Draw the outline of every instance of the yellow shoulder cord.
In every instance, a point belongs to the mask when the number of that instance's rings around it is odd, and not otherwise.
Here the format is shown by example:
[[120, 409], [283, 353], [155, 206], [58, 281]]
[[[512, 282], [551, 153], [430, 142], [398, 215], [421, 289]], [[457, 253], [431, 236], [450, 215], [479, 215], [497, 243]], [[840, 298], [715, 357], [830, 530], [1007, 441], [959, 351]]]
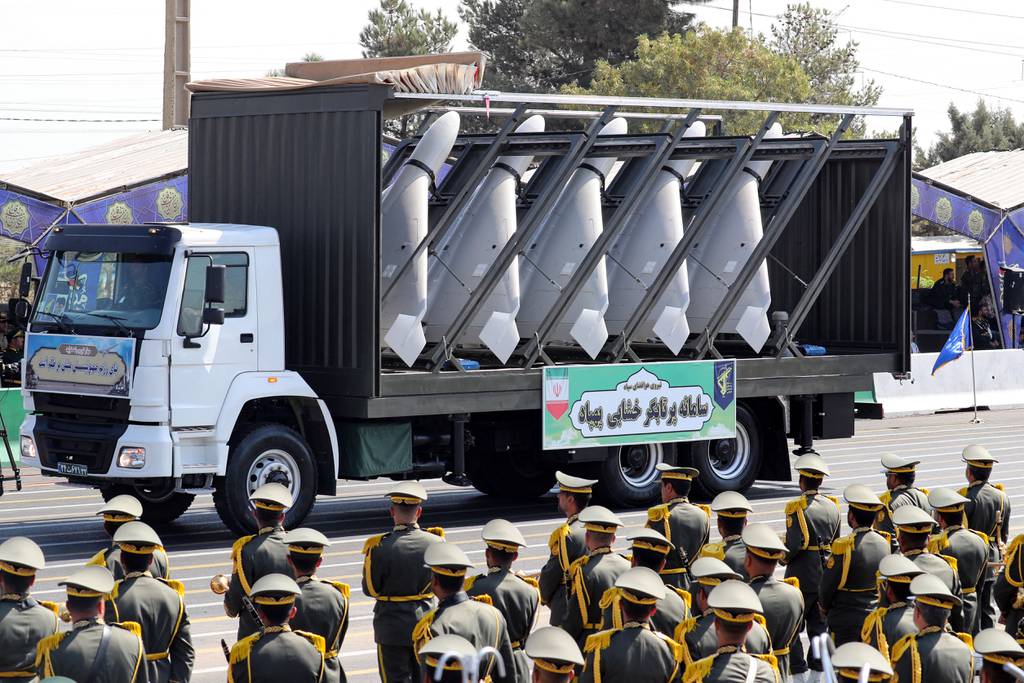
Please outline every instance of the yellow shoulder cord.
[[602, 596], [599, 603], [599, 608], [603, 610], [610, 608], [612, 616], [612, 628], [621, 629], [623, 624], [620, 608], [622, 594], [622, 590], [618, 588], [613, 587], [606, 590]]
[[856, 539], [851, 539], [849, 546], [844, 548], [843, 556], [843, 560], [841, 575], [837, 590], [844, 590], [848, 578], [849, 571], [852, 563], [852, 555], [855, 548]]
[[371, 545], [368, 542], [365, 551], [363, 566], [363, 575], [369, 597], [376, 599], [379, 593], [372, 581], [372, 553], [377, 544]]
[[242, 550], [246, 543], [251, 540], [252, 536], [246, 536], [237, 540], [233, 548], [232, 558], [235, 572], [238, 576], [243, 592], [247, 597], [251, 592], [251, 586], [245, 574], [242, 559]]
[[350, 601], [349, 596], [342, 593], [343, 597], [342, 603], [343, 607], [341, 618], [339, 622], [337, 630], [331, 642], [331, 646], [327, 654], [333, 653], [336, 657], [340, 646], [340, 642], [343, 627], [347, 623]]
[[573, 567], [572, 580], [572, 588], [577, 600], [581, 616], [581, 622], [585, 628], [595, 628], [595, 626], [589, 622], [589, 604], [590, 600], [583, 577], [582, 565], [576, 565]]

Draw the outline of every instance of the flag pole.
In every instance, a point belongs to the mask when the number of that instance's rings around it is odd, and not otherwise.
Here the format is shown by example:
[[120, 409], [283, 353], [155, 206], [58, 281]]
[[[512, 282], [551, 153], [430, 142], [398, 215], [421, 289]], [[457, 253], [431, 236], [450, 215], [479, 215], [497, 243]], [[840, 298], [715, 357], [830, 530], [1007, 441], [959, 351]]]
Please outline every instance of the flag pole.
[[972, 385], [974, 409], [974, 416], [970, 423], [979, 425], [982, 421], [978, 418], [978, 406], [976, 384], [975, 359], [971, 310], [971, 298], [969, 293], [968, 295], [967, 310], [968, 314], [967, 327], [967, 332], [970, 336], [970, 350], [972, 373]]

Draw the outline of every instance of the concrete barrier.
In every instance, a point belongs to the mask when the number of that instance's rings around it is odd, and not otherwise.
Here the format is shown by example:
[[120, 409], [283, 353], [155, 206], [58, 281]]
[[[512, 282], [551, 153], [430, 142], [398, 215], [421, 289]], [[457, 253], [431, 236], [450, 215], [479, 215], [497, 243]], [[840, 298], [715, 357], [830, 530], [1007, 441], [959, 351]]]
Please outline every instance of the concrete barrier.
[[[938, 353], [919, 353], [912, 356], [912, 378], [908, 380], [895, 380], [890, 374], [876, 373], [873, 378], [875, 403], [881, 404], [884, 417], [915, 414], [926, 414], [940, 411], [972, 408], [974, 404], [972, 389], [970, 353], [940, 368], [933, 377], [931, 371]], [[1024, 349], [982, 351], [974, 352], [978, 407], [998, 408], [1024, 406]]]

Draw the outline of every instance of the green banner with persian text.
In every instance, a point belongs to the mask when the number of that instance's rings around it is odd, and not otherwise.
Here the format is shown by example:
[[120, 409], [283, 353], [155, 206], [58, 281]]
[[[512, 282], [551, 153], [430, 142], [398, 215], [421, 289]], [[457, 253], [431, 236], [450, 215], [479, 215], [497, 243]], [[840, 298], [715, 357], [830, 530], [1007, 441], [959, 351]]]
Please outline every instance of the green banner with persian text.
[[736, 366], [734, 360], [713, 360], [545, 367], [543, 377], [543, 446], [544, 450], [605, 446], [734, 438], [736, 433]]

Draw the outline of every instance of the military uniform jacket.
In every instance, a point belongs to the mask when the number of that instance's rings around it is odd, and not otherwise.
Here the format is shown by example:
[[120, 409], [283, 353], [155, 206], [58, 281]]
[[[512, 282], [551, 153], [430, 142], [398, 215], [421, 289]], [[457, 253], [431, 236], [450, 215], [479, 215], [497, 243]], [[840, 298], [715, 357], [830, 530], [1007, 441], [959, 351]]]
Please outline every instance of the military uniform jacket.
[[589, 637], [584, 645], [585, 664], [580, 683], [610, 683], [628, 681], [632, 683], [664, 683], [678, 681], [683, 669], [684, 659], [683, 648], [667, 636], [650, 629], [649, 625], [629, 621], [622, 628], [603, 631]]
[[[758, 656], [739, 651], [733, 646], [718, 648], [715, 654], [700, 660], [687, 668], [683, 679], [685, 683], [745, 683], [780, 683], [781, 679], [774, 657], [767, 655]], [[754, 673], [752, 678], [750, 672], [753, 667]]]
[[662, 574], [667, 583], [684, 588], [687, 584], [687, 575], [690, 563], [699, 556], [701, 548], [708, 542], [710, 533], [710, 508], [690, 503], [687, 498], [681, 497], [649, 509], [647, 527], [659, 531], [671, 542], [675, 545], [675, 550], [669, 553]]
[[891, 539], [896, 539], [894, 526], [891, 519], [892, 513], [901, 506], [912, 505], [920, 508], [931, 515], [932, 511], [927, 499], [928, 493], [927, 489], [906, 486], [901, 484], [895, 488], [879, 495], [879, 499], [883, 502], [884, 506], [879, 512], [874, 525], [876, 529], [889, 535]]
[[228, 683], [279, 683], [284, 680], [290, 683], [322, 683], [325, 673], [323, 638], [314, 634], [291, 630], [289, 626], [267, 627], [263, 634], [256, 633], [241, 640], [232, 647], [228, 672]]
[[958, 574], [958, 564], [955, 559], [945, 555], [938, 555], [923, 551], [909, 551], [903, 554], [914, 562], [920, 568], [926, 572], [932, 574], [941, 579], [952, 594], [958, 598], [962, 598], [962, 593], [960, 581]]
[[585, 531], [575, 515], [552, 532], [549, 541], [550, 556], [538, 575], [541, 602], [550, 608], [550, 625], [559, 626], [564, 622], [569, 610], [569, 592], [570, 570], [572, 563], [586, 554]]
[[1005, 566], [998, 572], [993, 590], [993, 598], [1001, 613], [1005, 618], [1006, 630], [1011, 633], [1015, 633], [1019, 623], [1024, 617], [1024, 534], [1016, 536], [1006, 549], [1006, 559]]
[[117, 582], [106, 605], [106, 615], [116, 621], [138, 623], [141, 627], [141, 635], [146, 656], [150, 683], [184, 682], [190, 680], [195, 656], [184, 600], [185, 589], [182, 583], [176, 581], [156, 579], [147, 573], [129, 573], [124, 579]]
[[1007, 543], [1011, 510], [1009, 498], [1005, 493], [1001, 484], [991, 484], [987, 482], [975, 482], [960, 490], [960, 495], [967, 497], [969, 501], [965, 507], [968, 528], [984, 533], [989, 538], [989, 562], [1000, 562], [999, 545]]
[[[688, 619], [681, 623], [674, 634], [674, 639], [684, 646], [686, 666], [694, 662], [714, 655], [718, 649], [718, 641], [715, 629], [715, 615], [709, 611], [703, 615]], [[762, 621], [755, 620], [744, 644], [743, 651], [751, 654], [770, 655], [772, 648], [771, 639]]]
[[336, 683], [347, 680], [338, 657], [338, 653], [347, 632], [349, 621], [350, 589], [348, 584], [324, 580], [317, 577], [304, 576], [295, 579], [303, 592], [295, 599], [296, 614], [289, 624], [294, 630], [316, 634], [325, 640], [325, 683]]
[[[689, 618], [691, 605], [691, 597], [690, 593], [682, 589], [671, 586], [666, 586], [666, 596], [656, 602], [656, 611], [649, 620], [649, 624], [652, 629], [672, 638], [680, 624]], [[620, 608], [621, 596], [619, 590], [614, 587], [606, 591], [599, 604], [603, 608], [602, 621], [605, 627], [616, 629], [623, 627], [623, 616]]]
[[781, 674], [788, 675], [788, 657], [791, 645], [803, 628], [804, 616], [804, 601], [796, 580], [792, 579], [781, 581], [772, 576], [761, 576], [751, 579], [750, 584], [761, 602], [767, 627], [773, 647], [772, 653], [778, 661]]
[[877, 599], [876, 576], [880, 560], [890, 553], [889, 539], [869, 527], [859, 527], [850, 534], [835, 541], [832, 545], [832, 551], [825, 567], [819, 591], [819, 598], [822, 608], [829, 611], [851, 609], [862, 612], [859, 618], [863, 618], [876, 607]]
[[0, 597], [0, 677], [14, 677], [15, 672], [26, 672], [26, 679], [35, 676], [35, 665], [36, 647], [40, 640], [59, 631], [58, 604], [38, 601], [26, 595], [14, 594], [5, 594]]
[[913, 620], [914, 607], [906, 602], [897, 602], [885, 607], [880, 607], [874, 610], [865, 621], [861, 633], [862, 641], [878, 650], [887, 658], [890, 658], [891, 647], [904, 636], [919, 631]]
[[810, 489], [797, 498], [788, 502], [785, 508], [786, 525], [785, 544], [787, 548], [785, 578], [798, 578], [802, 592], [815, 594], [821, 581], [824, 566], [831, 551], [831, 545], [840, 535], [840, 509], [838, 500]]
[[740, 575], [745, 582], [748, 578], [745, 568], [746, 548], [739, 535], [733, 535], [723, 538], [720, 542], [706, 543], [700, 551], [699, 557], [711, 557], [721, 560], [731, 569]]
[[610, 547], [597, 549], [574, 562], [571, 571], [571, 588], [569, 613], [562, 627], [583, 646], [586, 636], [604, 628], [602, 609], [600, 602], [606, 591], [614, 586], [616, 579], [630, 568], [630, 563], [623, 556], [613, 553]]
[[528, 683], [530, 679], [530, 661], [523, 649], [527, 637], [533, 628], [539, 605], [539, 590], [535, 579], [518, 575], [508, 569], [492, 568], [488, 573], [470, 577], [466, 583], [466, 590], [469, 597], [487, 596], [491, 599], [492, 605], [504, 616], [513, 652], [516, 683]]
[[895, 675], [891, 683], [921, 683], [926, 680], [930, 683], [971, 683], [973, 679], [973, 653], [971, 648], [957, 636], [934, 626], [906, 636], [892, 645], [890, 658]]
[[41, 678], [49, 676], [64, 676], [74, 680], [85, 681], [95, 661], [105, 628], [109, 628], [109, 641], [103, 660], [95, 666], [93, 683], [148, 683], [148, 675], [145, 663], [145, 655], [138, 624], [106, 624], [98, 618], [74, 623], [72, 631], [54, 634], [43, 639], [38, 646], [36, 658], [37, 675]]
[[[105, 566], [114, 576], [115, 580], [123, 579], [125, 574], [120, 559], [121, 549], [115, 544], [111, 543], [106, 549], [100, 551], [90, 559], [87, 565]], [[154, 552], [149, 572], [156, 578], [170, 578], [170, 570], [168, 557], [164, 548], [157, 548]]]
[[[471, 598], [463, 591], [441, 601], [436, 609], [429, 611], [417, 624], [413, 632], [413, 639], [416, 652], [430, 639], [445, 634], [455, 634], [464, 637], [478, 650], [489, 646], [498, 651], [504, 661], [506, 676], [501, 678], [492, 658], [488, 663], [487, 672], [496, 683], [512, 683], [516, 682], [512, 647], [505, 619], [486, 597]], [[482, 677], [486, 678], [482, 670]]]
[[375, 599], [373, 627], [375, 642], [382, 645], [411, 646], [413, 629], [422, 617], [434, 605], [434, 598], [430, 588], [432, 577], [430, 569], [424, 565], [423, 558], [426, 549], [430, 544], [443, 542], [443, 530], [423, 530], [417, 524], [395, 526], [391, 532], [369, 538], [364, 545], [362, 588], [364, 594]]
[[239, 619], [238, 638], [240, 640], [257, 631], [257, 625], [243, 604], [243, 597], [248, 597], [252, 586], [259, 578], [272, 573], [279, 573], [292, 577], [292, 571], [287, 561], [288, 552], [283, 526], [261, 528], [258, 534], [239, 538], [234, 544], [232, 550], [233, 571], [229, 589], [225, 596], [225, 607], [233, 614], [237, 614]]

